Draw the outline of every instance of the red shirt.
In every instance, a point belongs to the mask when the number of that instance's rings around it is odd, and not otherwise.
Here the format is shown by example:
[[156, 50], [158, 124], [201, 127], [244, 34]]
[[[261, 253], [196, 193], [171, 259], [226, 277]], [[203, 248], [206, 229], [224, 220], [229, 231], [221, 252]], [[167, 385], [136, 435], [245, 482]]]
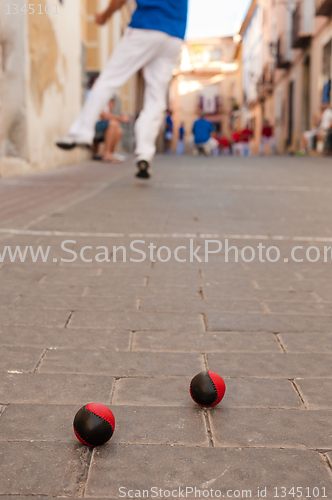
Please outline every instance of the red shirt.
[[240, 141], [240, 133], [236, 132], [235, 131], [232, 135], [233, 140], [236, 144], [237, 143]]
[[270, 126], [264, 126], [262, 129], [262, 136], [269, 138], [270, 137], [273, 135], [273, 128]]
[[222, 137], [220, 140], [220, 142], [222, 146], [222, 147], [226, 148], [229, 147], [229, 141], [226, 137]]
[[246, 128], [242, 130], [241, 135], [241, 141], [247, 143], [252, 136], [252, 131], [250, 129]]

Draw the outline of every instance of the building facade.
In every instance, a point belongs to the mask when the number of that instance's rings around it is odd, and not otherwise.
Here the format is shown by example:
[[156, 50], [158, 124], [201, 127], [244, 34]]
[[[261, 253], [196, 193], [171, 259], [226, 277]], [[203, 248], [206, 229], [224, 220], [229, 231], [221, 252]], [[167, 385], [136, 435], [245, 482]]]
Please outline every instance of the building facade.
[[240, 31], [242, 39], [243, 99], [241, 110], [242, 122], [248, 121], [253, 129], [252, 151], [258, 154], [261, 135], [261, 130], [264, 119], [268, 119], [274, 126], [276, 146], [279, 153], [297, 153], [301, 148], [301, 138], [304, 131], [313, 128], [323, 101], [331, 104], [331, 76], [332, 4], [330, 0], [253, 0], [250, 6]]
[[[44, 0], [32, 3], [19, 0], [15, 3], [1, 2], [0, 13], [0, 176], [13, 175], [35, 172], [79, 161], [86, 157], [86, 153], [79, 150], [64, 152], [55, 146], [54, 141], [66, 132], [80, 110], [82, 105], [89, 75], [100, 71], [118, 42], [131, 16], [135, 3], [129, 1], [121, 11], [116, 13], [107, 25], [103, 27], [97, 26], [94, 21], [94, 14], [106, 7], [107, 0], [76, 0], [64, 1], [56, 0], [51, 4]], [[120, 91], [121, 111], [135, 117], [141, 108], [141, 88], [138, 84], [140, 76], [135, 76]], [[132, 149], [132, 131], [129, 126], [124, 139], [126, 149]]]
[[238, 63], [234, 60], [235, 46], [232, 36], [222, 38], [207, 38], [187, 40], [183, 45], [180, 63], [176, 71], [170, 87], [170, 101], [169, 106], [173, 113], [173, 117], [175, 132], [177, 132], [181, 123], [184, 123], [187, 134], [186, 140], [190, 143], [193, 123], [202, 112], [206, 118], [213, 123], [218, 136], [230, 136], [232, 127], [232, 111], [239, 108], [239, 104], [241, 100], [241, 90], [238, 72], [239, 68]]

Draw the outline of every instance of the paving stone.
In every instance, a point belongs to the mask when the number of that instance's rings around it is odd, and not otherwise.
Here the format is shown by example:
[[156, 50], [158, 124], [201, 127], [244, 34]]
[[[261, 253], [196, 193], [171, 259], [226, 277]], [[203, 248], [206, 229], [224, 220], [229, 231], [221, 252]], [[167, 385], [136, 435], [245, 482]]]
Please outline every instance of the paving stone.
[[69, 295], [31, 295], [27, 296], [23, 296], [16, 305], [16, 308], [31, 308], [37, 306], [41, 308], [51, 309], [80, 310], [96, 310], [119, 311], [133, 311], [138, 310], [138, 299], [124, 296], [122, 297], [114, 297], [110, 298], [89, 296], [91, 297], [80, 297]]
[[96, 351], [90, 350], [61, 349], [48, 351], [40, 364], [39, 371], [45, 373], [78, 373], [93, 374], [97, 375], [101, 374], [118, 377], [129, 376], [188, 376], [188, 373], [192, 374], [204, 370], [203, 356], [197, 354], [185, 353], [154, 353], [153, 357], [149, 352], [115, 352], [103, 350]]
[[272, 282], [271, 285], [268, 289], [253, 288], [255, 287], [259, 287], [259, 283], [253, 279], [251, 288], [247, 288], [247, 284], [242, 290], [241, 287], [236, 287], [234, 291], [233, 287], [225, 288], [219, 285], [208, 285], [210, 286], [203, 285], [202, 287], [206, 298], [224, 300], [232, 299], [233, 300], [241, 299], [283, 302], [308, 302], [314, 304], [318, 301], [313, 296], [311, 291], [298, 291], [288, 287], [285, 289], [277, 289]]
[[331, 427], [332, 419], [332, 411], [327, 410], [311, 411], [304, 411], [285, 409], [243, 409], [239, 408], [233, 409], [219, 406], [210, 410], [210, 416], [212, 435], [216, 446], [227, 447], [260, 447], [269, 448], [328, 449], [332, 448], [332, 433], [326, 431]]
[[285, 408], [304, 409], [303, 405], [298, 395], [290, 381], [281, 379], [255, 378], [229, 378], [225, 377], [226, 389], [226, 393], [220, 407], [245, 407], [268, 408]]
[[120, 350], [129, 350], [131, 333], [124, 330], [111, 330], [97, 329], [91, 330], [82, 328], [79, 332], [73, 329], [38, 327], [10, 326], [0, 326], [0, 345], [34, 346], [46, 348], [64, 348], [69, 347], [89, 349], [105, 349], [117, 351]]
[[279, 337], [288, 352], [293, 353], [291, 352], [320, 353], [332, 353], [332, 333], [283, 333], [279, 335]]
[[250, 271], [244, 268], [241, 263], [224, 262], [224, 256], [219, 264], [210, 261], [211, 256], [210, 255], [208, 264], [204, 262], [200, 265], [202, 270], [204, 279], [209, 280], [215, 280], [216, 276], [221, 276], [223, 280], [227, 281], [230, 280], [244, 280], [250, 279]]
[[[179, 300], [188, 299], [192, 300], [197, 299], [202, 300], [202, 295], [201, 297], [199, 286], [180, 286], [176, 287], [168, 286], [163, 286], [159, 287], [155, 286], [151, 287], [148, 283], [148, 286], [142, 287], [135, 287], [134, 291], [136, 296], [141, 298], [150, 297], [161, 300], [173, 300], [177, 299]], [[131, 293], [130, 291], [125, 293]]]
[[1, 464], [0, 477], [0, 490], [3, 495], [30, 495], [71, 496], [79, 496], [82, 486], [81, 480], [86, 466], [82, 457], [86, 456], [86, 451], [80, 444], [76, 444], [72, 443], [24, 442], [2, 442], [0, 449], [0, 460]]
[[177, 330], [179, 329], [204, 331], [203, 319], [201, 315], [197, 313], [173, 313], [165, 312], [161, 313], [137, 312], [128, 312], [124, 313], [112, 312], [107, 313], [103, 311], [95, 312], [78, 311], [73, 314], [69, 324], [69, 328], [111, 328], [135, 330]]
[[[18, 285], [22, 283], [30, 284], [38, 282], [42, 278], [45, 273], [42, 269], [38, 269], [35, 267], [27, 266], [23, 263], [19, 264], [11, 263], [6, 265], [0, 270], [1, 282], [3, 286], [9, 283], [16, 282]], [[10, 246], [12, 247], [13, 243], [11, 241]]]
[[67, 278], [66, 275], [58, 277], [56, 274], [53, 276], [47, 275], [42, 283], [52, 289], [54, 285], [59, 285], [68, 284], [74, 286], [86, 286], [97, 287], [103, 289], [116, 291], [117, 290], [132, 286], [143, 286], [145, 283], [145, 278], [134, 273], [130, 275], [113, 275], [108, 277], [102, 276], [86, 276], [78, 270], [76, 275], [69, 275]]
[[88, 287], [82, 287], [82, 285], [74, 285], [68, 284], [54, 285], [50, 286], [46, 285], [42, 282], [28, 289], [20, 289], [22, 294], [27, 294], [32, 293], [36, 295], [52, 295], [63, 296], [61, 295], [67, 296], [69, 295], [77, 297], [81, 297], [85, 294]]
[[290, 289], [294, 290], [298, 292], [315, 292], [319, 294], [322, 292], [330, 291], [331, 288], [329, 280], [327, 278], [318, 280], [291, 280], [280, 282], [277, 286], [270, 281], [265, 279], [263, 274], [262, 277], [256, 280], [258, 284], [260, 289], [271, 289], [272, 287], [277, 288], [281, 290], [286, 290]]
[[327, 289], [321, 290], [323, 289], [320, 289], [316, 291], [317, 294], [322, 300], [331, 302], [332, 300], [332, 291]]
[[202, 312], [206, 311], [247, 312], [264, 312], [258, 301], [254, 300], [251, 301], [247, 300], [236, 300], [232, 301], [226, 300], [202, 300], [201, 298], [193, 299], [188, 299], [184, 296], [181, 300], [175, 299], [163, 299], [157, 298], [153, 297], [144, 297], [143, 302], [141, 307], [143, 311], [187, 311]]
[[[57, 266], [48, 268], [45, 273], [44, 277], [42, 281], [46, 283], [48, 279], [55, 278], [59, 281], [62, 279], [67, 282], [80, 276], [84, 275], [84, 277], [88, 279], [93, 278], [98, 278], [102, 272], [100, 268], [98, 263], [95, 263], [93, 267], [84, 267], [84, 272], [76, 267], [72, 267], [70, 262], [66, 268], [58, 265]], [[74, 249], [74, 246], [70, 247]]]
[[[189, 390], [191, 377], [163, 379], [153, 378], [128, 378], [117, 380], [112, 400], [112, 405], [157, 406], [182, 406], [196, 406], [190, 397]], [[298, 395], [289, 381], [273, 379], [275, 380], [253, 378], [251, 379], [237, 378], [231, 379], [225, 377], [226, 389], [226, 394], [221, 404], [224, 407], [290, 408], [296, 408], [303, 409], [303, 405]]]
[[[254, 297], [259, 300], [265, 301], [267, 305], [269, 305], [269, 301], [284, 302], [286, 307], [286, 302], [291, 306], [289, 303], [294, 302], [303, 302], [311, 304], [316, 304], [317, 300], [310, 291], [300, 291], [292, 289], [282, 290], [277, 289], [272, 286], [268, 289], [254, 289]], [[257, 282], [255, 283], [259, 286]]]
[[[72, 266], [72, 264], [78, 264], [76, 263], [66, 263], [62, 262], [60, 267], [47, 270], [47, 279], [55, 278], [58, 282], [62, 279], [67, 280], [72, 277], [74, 280], [83, 273], [86, 278], [100, 278], [103, 284], [106, 280], [111, 280], [116, 277], [119, 278], [145, 277], [151, 269], [151, 264], [145, 263], [133, 263], [127, 262], [105, 263], [104, 267], [102, 263], [92, 262], [89, 268], [89, 263], [83, 263]], [[82, 242], [82, 247], [87, 243], [92, 243], [88, 238], [87, 240]], [[81, 248], [81, 244], [79, 244], [77, 248]], [[99, 245], [97, 243], [94, 248]]]
[[29, 347], [7, 346], [1, 346], [0, 367], [0, 371], [32, 371], [37, 365], [42, 355], [44, 350], [40, 348]]
[[311, 304], [300, 302], [293, 302], [289, 303], [281, 302], [272, 302], [270, 301], [266, 303], [271, 313], [296, 314], [311, 314], [320, 316], [321, 315], [331, 315], [332, 309], [332, 305], [328, 303], [311, 303]]
[[206, 298], [211, 298], [219, 299], [224, 293], [228, 293], [228, 299], [232, 299], [237, 297], [246, 292], [250, 294], [254, 290], [254, 286], [252, 282], [248, 276], [247, 278], [240, 280], [234, 280], [230, 279], [226, 280], [206, 279], [201, 279], [201, 285], [204, 289]]
[[[330, 472], [323, 459], [318, 453], [313, 451], [272, 449], [244, 449], [240, 447], [235, 449], [186, 447], [180, 446], [115, 445], [109, 444], [95, 451], [86, 489], [86, 496], [94, 496], [114, 497], [122, 491], [135, 490], [145, 490], [154, 487], [164, 490], [189, 487], [204, 489], [220, 490], [226, 496], [227, 490], [252, 489], [252, 498], [257, 492], [257, 488], [267, 487], [268, 499], [273, 499], [274, 487], [283, 486], [289, 489], [295, 485], [312, 488], [325, 486], [327, 491], [331, 491], [332, 483]], [[125, 489], [119, 491], [120, 486]]]
[[116, 443], [147, 444], [163, 444], [201, 446], [209, 446], [209, 442], [203, 410], [196, 405], [188, 408], [146, 407], [132, 406], [112, 406], [116, 419], [116, 431], [112, 440]]
[[274, 334], [268, 333], [257, 333], [247, 332], [239, 333], [233, 332], [225, 333], [203, 332], [134, 332], [133, 339], [132, 349], [137, 350], [150, 351], [195, 352], [280, 352], [281, 348], [276, 339]]
[[13, 304], [16, 299], [17, 301], [18, 295], [19, 294], [9, 295], [5, 294], [1, 294], [0, 297], [0, 306], [1, 310], [3, 308], [11, 307]]
[[70, 310], [48, 310], [40, 308], [28, 309], [7, 309], [1, 311], [0, 320], [0, 325], [11, 325], [34, 326], [63, 327], [64, 327], [70, 314]]
[[259, 353], [255, 354], [251, 353], [226, 353], [210, 354], [209, 352], [208, 357], [209, 369], [218, 372], [221, 376], [232, 377], [255, 377], [278, 378], [296, 378], [301, 377], [322, 378], [331, 376], [331, 371], [332, 355], [324, 354], [275, 354]]
[[142, 378], [124, 378], [116, 381], [115, 388], [112, 400], [113, 405], [151, 406], [173, 407], [174, 406], [194, 406], [190, 396], [189, 389], [191, 377], [171, 378], [166, 379], [154, 378]]
[[76, 404], [84, 404], [95, 401], [105, 404], [109, 404], [114, 381], [112, 377], [104, 376], [67, 374], [29, 373], [0, 373], [0, 403], [10, 404], [11, 403]]
[[[68, 497], [58, 497], [39, 495], [15, 495], [15, 500], [31, 500], [50, 500], [56, 498], [70, 498]], [[1, 500], [13, 500], [13, 495], [1, 495]]]
[[249, 314], [225, 313], [218, 313], [208, 312], [206, 315], [209, 330], [214, 331], [268, 331], [277, 333], [280, 332], [296, 332], [309, 331], [317, 332], [329, 330], [331, 325], [332, 317], [328, 316], [303, 315]]
[[63, 405], [51, 404], [47, 405], [35, 404], [10, 404], [6, 409], [0, 419], [0, 441], [45, 441], [49, 442], [58, 441], [68, 442], [73, 443], [76, 439], [73, 430], [73, 420], [76, 413], [85, 403], [80, 405]]
[[311, 409], [321, 409], [332, 408], [332, 378], [311, 379], [309, 375], [308, 378], [296, 379], [296, 383], [300, 390], [307, 405]]

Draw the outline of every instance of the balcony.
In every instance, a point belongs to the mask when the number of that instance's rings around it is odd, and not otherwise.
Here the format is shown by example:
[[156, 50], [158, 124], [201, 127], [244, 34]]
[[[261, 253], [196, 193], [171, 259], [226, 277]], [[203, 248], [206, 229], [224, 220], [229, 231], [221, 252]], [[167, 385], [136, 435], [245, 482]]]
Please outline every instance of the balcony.
[[332, 0], [316, 0], [315, 4], [316, 10], [316, 15], [327, 16], [329, 17], [332, 16]]
[[261, 76], [258, 80], [256, 90], [257, 88], [257, 94], [259, 99], [263, 100], [265, 97], [273, 92], [274, 76], [273, 67], [271, 63], [269, 63], [265, 65]]
[[302, 49], [306, 47], [310, 42], [313, 33], [314, 11], [315, 7], [314, 0], [303, 0], [299, 3], [298, 3], [292, 15], [292, 47]]
[[291, 66], [292, 58], [292, 54], [289, 37], [286, 33], [283, 33], [278, 40], [276, 46], [276, 67], [279, 69], [287, 69]]

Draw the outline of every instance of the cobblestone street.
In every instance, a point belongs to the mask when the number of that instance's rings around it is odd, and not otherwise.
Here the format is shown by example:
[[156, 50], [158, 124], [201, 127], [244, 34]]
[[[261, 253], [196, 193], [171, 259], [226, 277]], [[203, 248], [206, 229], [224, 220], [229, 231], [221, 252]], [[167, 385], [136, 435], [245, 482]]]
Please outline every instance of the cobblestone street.
[[[136, 180], [132, 161], [116, 166], [93, 161], [27, 177], [0, 179], [0, 256], [6, 247], [50, 247], [50, 259], [11, 263], [6, 253], [0, 266], [0, 499], [37, 497], [81, 497], [99, 499], [117, 499], [121, 487], [128, 497], [153, 487], [172, 491], [178, 487], [220, 490], [224, 498], [243, 498], [241, 490], [250, 490], [253, 499], [266, 487], [266, 498], [293, 498], [292, 494], [282, 495], [295, 487], [295, 498], [332, 498], [332, 320], [331, 248], [327, 251], [328, 261], [308, 262], [305, 249], [314, 246], [322, 252], [332, 245], [332, 171], [330, 158], [288, 157], [217, 158], [157, 156], [150, 182]], [[113, 438], [105, 445], [91, 450], [77, 441], [72, 428], [73, 417], [80, 407], [91, 401], [110, 406], [117, 422]], [[189, 382], [196, 373], [206, 369], [216, 371], [226, 380], [226, 394], [219, 406], [208, 410], [196, 406], [189, 395]], [[198, 257], [189, 262], [189, 251], [179, 249], [178, 256], [188, 262], [160, 262], [156, 257], [159, 247], [189, 247], [190, 239]], [[256, 248], [256, 257], [252, 262], [234, 261], [235, 249], [229, 251], [229, 262], [225, 262], [225, 239], [230, 246]], [[133, 240], [145, 241], [135, 246], [146, 250], [153, 243], [155, 262], [130, 262], [130, 257], [141, 259], [129, 249]], [[279, 248], [281, 259], [274, 263], [259, 261], [257, 245]], [[86, 245], [84, 257], [93, 261], [62, 262], [73, 256], [60, 247], [64, 240], [67, 248], [78, 253]], [[218, 253], [211, 253], [205, 263], [205, 241], [220, 240], [224, 248]], [[95, 262], [96, 247], [108, 247], [110, 262]], [[117, 249], [115, 263], [113, 246], [126, 248], [128, 262], [122, 262], [123, 250]], [[296, 257], [304, 262], [293, 262], [290, 251], [297, 246]], [[210, 243], [210, 251], [217, 251], [217, 243]], [[318, 250], [312, 249], [309, 254], [313, 261]], [[158, 254], [166, 259], [165, 249]], [[249, 261], [250, 249], [244, 253]]]

